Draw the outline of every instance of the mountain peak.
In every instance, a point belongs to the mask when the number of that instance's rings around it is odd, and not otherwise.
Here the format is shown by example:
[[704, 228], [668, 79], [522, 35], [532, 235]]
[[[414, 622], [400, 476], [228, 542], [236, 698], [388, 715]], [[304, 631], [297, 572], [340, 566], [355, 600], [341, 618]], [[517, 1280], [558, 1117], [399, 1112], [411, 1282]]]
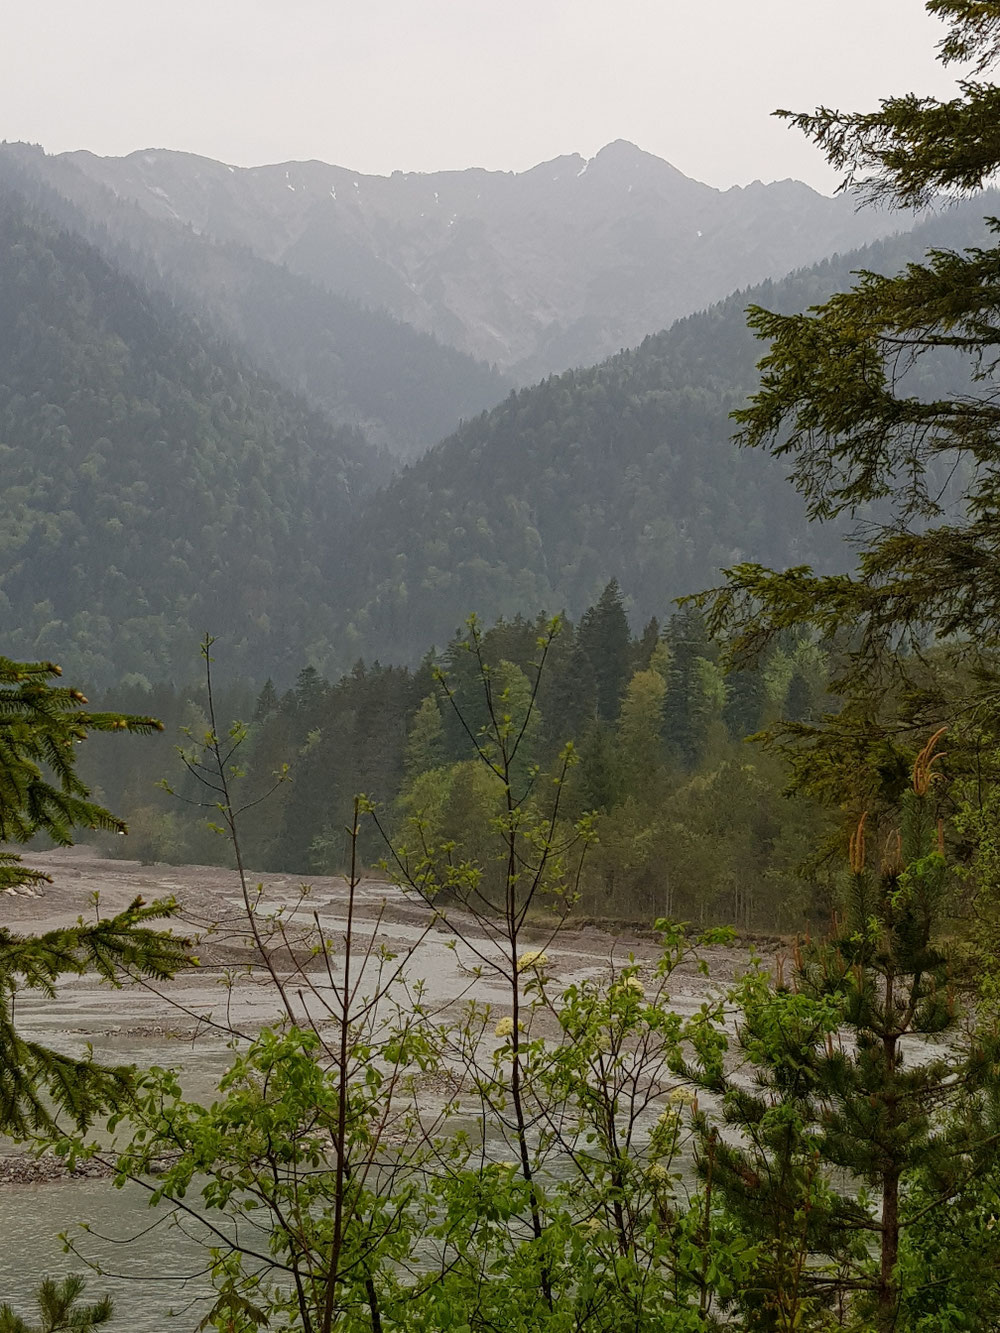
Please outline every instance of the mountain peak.
[[678, 175], [684, 174], [666, 160], [641, 148], [630, 141], [619, 138], [602, 147], [591, 161], [595, 164], [609, 164], [633, 166], [637, 168], [645, 166], [659, 169], [666, 168]]

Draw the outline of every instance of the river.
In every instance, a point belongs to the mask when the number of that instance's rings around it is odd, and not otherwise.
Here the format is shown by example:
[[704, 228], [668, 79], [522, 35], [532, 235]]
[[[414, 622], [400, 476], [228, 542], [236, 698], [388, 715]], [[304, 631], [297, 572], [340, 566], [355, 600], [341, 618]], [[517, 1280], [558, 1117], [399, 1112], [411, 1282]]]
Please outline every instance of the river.
[[[242, 901], [232, 873], [207, 867], [145, 867], [131, 862], [103, 859], [89, 848], [75, 848], [30, 858], [55, 878], [41, 897], [19, 895], [0, 898], [0, 924], [12, 930], [43, 930], [87, 914], [90, 895], [99, 890], [104, 913], [118, 910], [139, 893], [148, 900], [172, 893], [198, 918], [223, 922], [223, 928], [199, 944], [202, 966], [161, 990], [133, 986], [115, 991], [84, 977], [61, 984], [55, 1000], [27, 993], [17, 1001], [21, 1032], [70, 1052], [91, 1041], [98, 1058], [181, 1068], [187, 1096], [210, 1101], [214, 1084], [231, 1057], [224, 1036], [208, 1022], [226, 1015], [233, 1026], [252, 1033], [277, 1016], [275, 990], [239, 973], [238, 961], [245, 950]], [[112, 1292], [118, 1304], [112, 1332], [154, 1333], [174, 1328], [191, 1333], [204, 1316], [208, 1289], [203, 1248], [170, 1222], [166, 1208], [149, 1210], [145, 1193], [135, 1185], [117, 1191], [109, 1180], [65, 1178], [42, 1184], [11, 1184], [0, 1187], [0, 1297], [27, 1315], [29, 1294], [42, 1276], [83, 1271], [80, 1259], [63, 1253], [58, 1234], [69, 1231], [103, 1272], [89, 1278], [89, 1296]], [[504, 1004], [505, 993], [492, 978], [474, 978], [462, 950], [450, 947], [453, 934], [390, 884], [368, 879], [356, 895], [356, 928], [406, 960], [409, 976], [426, 980], [426, 995], [440, 1015], [469, 997]], [[551, 942], [544, 931], [537, 936], [549, 955], [551, 972], [562, 985], [581, 980], [634, 953], [641, 963], [656, 958], [656, 942], [645, 936], [612, 937], [596, 929], [565, 929]], [[336, 936], [346, 922], [347, 892], [343, 879], [315, 879], [307, 903], [299, 904], [300, 883], [290, 876], [262, 877], [269, 903], [284, 910], [287, 921], [307, 923], [316, 911], [326, 933]], [[685, 967], [671, 986], [671, 1004], [681, 1012], [694, 1012], [710, 987], [726, 982], [748, 957], [745, 949], [714, 950], [711, 981]], [[476, 946], [487, 950], [487, 941], [477, 936]]]

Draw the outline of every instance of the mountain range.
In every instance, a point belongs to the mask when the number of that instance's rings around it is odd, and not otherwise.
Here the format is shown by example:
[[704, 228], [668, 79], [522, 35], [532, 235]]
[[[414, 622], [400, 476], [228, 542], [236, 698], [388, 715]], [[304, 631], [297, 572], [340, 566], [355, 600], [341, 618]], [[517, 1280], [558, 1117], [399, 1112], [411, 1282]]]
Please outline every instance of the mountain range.
[[[836, 567], [847, 559], [840, 529], [808, 524], [779, 464], [764, 455], [734, 451], [728, 414], [754, 389], [759, 348], [744, 325], [748, 303], [799, 311], [845, 285], [858, 267], [891, 272], [930, 248], [981, 243], [995, 196], [978, 198], [862, 248], [736, 293], [601, 361], [516, 390], [480, 361], [254, 251], [249, 238], [200, 236], [188, 222], [153, 215], [70, 161], [7, 145], [0, 153], [0, 617], [9, 654], [60, 659], [89, 682], [108, 683], [132, 673], [150, 680], [189, 677], [202, 631], [220, 634], [231, 667], [255, 678], [287, 675], [306, 660], [334, 672], [358, 658], [411, 659], [448, 638], [471, 610], [487, 618], [565, 609], [575, 617], [617, 576], [635, 619], [668, 615], [672, 598], [717, 582], [719, 568], [742, 559]], [[453, 427], [442, 443], [427, 447], [435, 418]], [[389, 449], [410, 459], [392, 476]]]
[[[361, 512], [362, 530], [352, 545], [353, 580], [341, 613], [339, 641], [347, 651], [414, 657], [430, 642], [446, 643], [471, 609], [486, 621], [538, 608], [578, 615], [596, 600], [611, 575], [625, 591], [634, 623], [671, 614], [673, 598], [718, 584], [721, 569], [748, 560], [780, 568], [805, 562], [830, 571], [852, 563], [845, 523], [810, 523], [781, 463], [765, 453], [736, 449], [729, 416], [758, 386], [756, 363], [764, 351], [745, 324], [750, 303], [791, 314], [804, 310], [849, 285], [857, 269], [893, 273], [930, 250], [987, 244], [989, 233], [983, 214], [999, 209], [1000, 197], [995, 191], [926, 219], [913, 230], [743, 291], [592, 367], [568, 372], [511, 395], [503, 404], [471, 421], [367, 498]], [[922, 387], [932, 395], [950, 381], [954, 369], [948, 361]]]
[[338, 423], [358, 426], [372, 445], [398, 457], [412, 457], [438, 441], [460, 420], [498, 402], [512, 383], [492, 368], [393, 317], [316, 284], [234, 242], [217, 241], [175, 221], [154, 218], [81, 171], [70, 158], [49, 156], [22, 145], [0, 146], [0, 190], [14, 191], [68, 230], [93, 244], [111, 264], [237, 345], [265, 371]]
[[329, 590], [343, 565], [341, 537], [377, 476], [371, 451], [357, 430], [332, 424], [170, 305], [112, 267], [98, 252], [9, 194], [0, 200], [0, 626], [7, 655], [64, 662], [89, 682], [106, 682], [134, 670], [158, 680], [195, 665], [199, 636], [209, 629], [225, 638], [233, 660], [247, 667], [255, 660], [292, 671], [305, 651], [330, 654], [333, 630]]
[[377, 177], [314, 160], [244, 168], [169, 150], [149, 150], [114, 159], [79, 151], [50, 160], [49, 169], [73, 168], [151, 218], [188, 227], [195, 235], [238, 246], [330, 291], [392, 314], [400, 321], [497, 368], [522, 385], [554, 372], [594, 362], [745, 286], [772, 278], [912, 225], [905, 215], [859, 209], [850, 197], [828, 198], [793, 180], [718, 190], [687, 177], [671, 164], [624, 141], [615, 141], [588, 160], [572, 153], [519, 173], [474, 169]]

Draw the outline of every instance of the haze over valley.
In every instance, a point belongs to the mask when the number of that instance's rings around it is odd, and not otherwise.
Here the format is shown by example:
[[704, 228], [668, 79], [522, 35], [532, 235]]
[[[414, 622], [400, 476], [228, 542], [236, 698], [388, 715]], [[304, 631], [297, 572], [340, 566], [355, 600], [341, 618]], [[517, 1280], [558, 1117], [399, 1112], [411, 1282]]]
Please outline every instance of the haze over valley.
[[[620, 142], [588, 162], [568, 157], [521, 175], [474, 172], [365, 178], [317, 163], [244, 170], [160, 150], [114, 160], [7, 145], [0, 152], [7, 282], [4, 387], [9, 469], [0, 518], [9, 560], [0, 577], [19, 653], [36, 659], [55, 652], [97, 684], [137, 670], [148, 679], [185, 677], [195, 622], [224, 637], [233, 663], [287, 678], [303, 660], [337, 672], [361, 657], [408, 662], [447, 640], [472, 609], [489, 619], [544, 610], [578, 616], [616, 576], [635, 624], [668, 612], [673, 598], [717, 583], [720, 569], [743, 560], [837, 566], [844, 550], [836, 530], [810, 527], [778, 463], [733, 449], [728, 415], [753, 389], [758, 351], [742, 313], [754, 301], [792, 311], [817, 302], [860, 266], [890, 272], [930, 243], [968, 244], [986, 235], [978, 200], [922, 220], [823, 197], [791, 182], [719, 193]], [[619, 349], [627, 334], [636, 347], [514, 392], [514, 363], [561, 366]], [[505, 355], [500, 370], [459, 347]], [[47, 563], [30, 559], [40, 536]]]
[[76, 152], [36, 165], [73, 192], [71, 167], [153, 218], [182, 223], [201, 236], [241, 246], [327, 289], [383, 310], [524, 382], [597, 360], [736, 290], [860, 245], [907, 224], [886, 211], [860, 210], [848, 196], [829, 199], [796, 181], [713, 190], [631, 143], [615, 141], [588, 160], [571, 153], [517, 174], [474, 170], [376, 177], [319, 162], [293, 162], [241, 169], [185, 154], [145, 150], [117, 160]]

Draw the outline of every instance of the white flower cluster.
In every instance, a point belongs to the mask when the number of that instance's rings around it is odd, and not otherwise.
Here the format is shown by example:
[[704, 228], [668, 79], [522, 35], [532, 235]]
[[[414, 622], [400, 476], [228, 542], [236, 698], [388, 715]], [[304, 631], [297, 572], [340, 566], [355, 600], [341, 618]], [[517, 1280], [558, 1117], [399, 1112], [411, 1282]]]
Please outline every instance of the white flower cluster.
[[645, 997], [645, 989], [638, 977], [634, 975], [630, 975], [622, 981], [616, 989], [620, 992], [624, 993], [628, 995], [633, 995], [641, 999]]
[[495, 1035], [499, 1038], [503, 1038], [511, 1036], [514, 1031], [514, 1023], [512, 1018], [508, 1016], [500, 1019], [497, 1023], [495, 1029]]
[[681, 1086], [677, 1086], [669, 1093], [668, 1100], [672, 1106], [691, 1106], [695, 1104], [696, 1098], [695, 1094], [688, 1088]]
[[545, 951], [537, 950], [524, 952], [517, 960], [517, 970], [519, 974], [532, 969], [539, 970], [547, 964], [549, 960]]

